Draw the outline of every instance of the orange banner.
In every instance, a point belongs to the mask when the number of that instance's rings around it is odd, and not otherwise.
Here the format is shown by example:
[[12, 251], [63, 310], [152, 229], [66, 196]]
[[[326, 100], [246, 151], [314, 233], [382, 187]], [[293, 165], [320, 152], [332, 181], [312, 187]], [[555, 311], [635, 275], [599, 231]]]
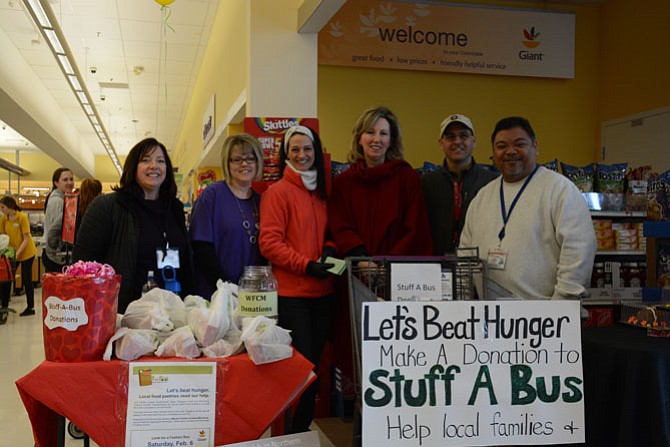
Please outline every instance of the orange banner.
[[319, 33], [319, 64], [367, 67], [524, 76], [574, 78], [575, 13], [540, 10], [499, 8], [463, 5], [459, 6], [421, 3], [383, 2], [372, 0], [360, 0], [353, 2], [347, 2]]

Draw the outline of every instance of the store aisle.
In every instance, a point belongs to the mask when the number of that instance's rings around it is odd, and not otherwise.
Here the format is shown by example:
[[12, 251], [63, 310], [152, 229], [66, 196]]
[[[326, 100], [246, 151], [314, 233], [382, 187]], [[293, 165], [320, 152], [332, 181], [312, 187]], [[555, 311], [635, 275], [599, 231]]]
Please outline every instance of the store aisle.
[[[11, 297], [10, 308], [15, 310], [16, 314], [9, 314], [7, 323], [0, 326], [0, 358], [4, 366], [0, 371], [0, 419], [3, 423], [4, 430], [0, 435], [0, 445], [25, 446], [30, 446], [34, 444], [30, 422], [16, 388], [15, 381], [29, 372], [44, 360], [44, 353], [42, 341], [42, 325], [41, 288], [36, 288], [35, 293], [35, 305], [36, 315], [27, 317], [19, 317], [19, 313], [25, 309], [26, 305], [25, 295]], [[66, 447], [76, 447], [83, 446], [83, 441], [74, 439], [66, 435]], [[320, 439], [322, 447], [334, 446], [320, 430]], [[97, 443], [91, 442], [91, 447], [97, 447]], [[313, 424], [312, 429], [319, 429]]]
[[[33, 445], [31, 425], [16, 388], [15, 381], [29, 372], [44, 360], [44, 353], [42, 341], [41, 308], [41, 289], [37, 288], [35, 292], [35, 308], [36, 312], [35, 316], [19, 317], [19, 313], [26, 308], [26, 296], [11, 296], [10, 308], [16, 310], [15, 314], [9, 314], [6, 324], [0, 326], [0, 357], [4, 365], [0, 373], [0, 418], [3, 422], [4, 429], [0, 437], [2, 445], [29, 446]], [[79, 444], [75, 443], [67, 444], [69, 446], [84, 445], [80, 440]]]

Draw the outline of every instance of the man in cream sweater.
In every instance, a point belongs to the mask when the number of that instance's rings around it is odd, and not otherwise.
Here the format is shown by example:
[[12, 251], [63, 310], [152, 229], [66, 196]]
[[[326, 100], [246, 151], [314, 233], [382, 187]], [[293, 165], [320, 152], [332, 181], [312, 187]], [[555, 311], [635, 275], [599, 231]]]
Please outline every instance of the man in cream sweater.
[[459, 247], [478, 247], [480, 257], [487, 266], [488, 277], [522, 299], [578, 299], [586, 295], [586, 288], [589, 283], [596, 250], [596, 242], [588, 207], [577, 187], [565, 177], [537, 164], [537, 143], [533, 129], [525, 118], [509, 117], [498, 121], [492, 136], [494, 162], [502, 177], [491, 182], [479, 191], [469, 207]]

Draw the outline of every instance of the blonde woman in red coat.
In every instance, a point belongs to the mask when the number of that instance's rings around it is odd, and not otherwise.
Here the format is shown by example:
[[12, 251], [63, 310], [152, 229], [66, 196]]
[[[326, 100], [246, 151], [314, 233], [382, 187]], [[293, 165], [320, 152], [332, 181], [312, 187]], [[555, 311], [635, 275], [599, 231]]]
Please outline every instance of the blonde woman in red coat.
[[[259, 242], [262, 255], [271, 263], [279, 288], [279, 326], [291, 330], [294, 348], [314, 364], [316, 371], [330, 327], [334, 287], [334, 276], [327, 270], [334, 265], [322, 262], [327, 256], [335, 254], [334, 246], [327, 243], [327, 214], [323, 154], [321, 143], [317, 133], [304, 125], [289, 128], [284, 137], [280, 159], [282, 170], [282, 179], [267, 190], [261, 199], [261, 228]], [[293, 419], [291, 433], [297, 433], [307, 431], [312, 420], [318, 386], [315, 381], [303, 394]]]

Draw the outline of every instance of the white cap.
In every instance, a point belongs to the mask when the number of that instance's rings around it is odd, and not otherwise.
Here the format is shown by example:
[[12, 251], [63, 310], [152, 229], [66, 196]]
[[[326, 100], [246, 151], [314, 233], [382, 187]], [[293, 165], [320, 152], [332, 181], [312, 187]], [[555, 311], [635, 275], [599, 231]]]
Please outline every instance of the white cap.
[[443, 120], [440, 126], [440, 138], [441, 138], [449, 125], [455, 122], [458, 122], [464, 125], [474, 134], [474, 129], [471, 120], [466, 116], [459, 114], [454, 114], [449, 116]]

